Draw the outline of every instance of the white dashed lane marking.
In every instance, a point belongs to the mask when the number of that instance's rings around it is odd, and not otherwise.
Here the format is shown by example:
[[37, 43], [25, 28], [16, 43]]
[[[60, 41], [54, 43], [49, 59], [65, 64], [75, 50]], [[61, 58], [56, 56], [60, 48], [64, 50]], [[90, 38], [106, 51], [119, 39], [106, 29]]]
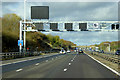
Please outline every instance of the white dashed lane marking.
[[65, 68], [64, 71], [65, 72], [68, 70]]
[[72, 63], [69, 63], [69, 67], [71, 64]]

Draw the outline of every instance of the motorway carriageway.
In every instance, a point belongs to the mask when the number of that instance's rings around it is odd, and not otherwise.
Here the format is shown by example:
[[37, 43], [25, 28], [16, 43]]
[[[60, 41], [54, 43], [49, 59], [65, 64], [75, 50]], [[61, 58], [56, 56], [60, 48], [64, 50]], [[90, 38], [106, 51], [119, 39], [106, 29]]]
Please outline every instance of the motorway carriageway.
[[27, 61], [16, 63], [5, 65], [2, 66], [3, 73], [2, 76], [4, 78], [118, 78], [118, 75], [117, 75], [113, 72], [107, 68], [97, 62], [84, 53], [80, 54], [73, 53], [69, 53], [67, 54], [59, 54], [50, 56]]

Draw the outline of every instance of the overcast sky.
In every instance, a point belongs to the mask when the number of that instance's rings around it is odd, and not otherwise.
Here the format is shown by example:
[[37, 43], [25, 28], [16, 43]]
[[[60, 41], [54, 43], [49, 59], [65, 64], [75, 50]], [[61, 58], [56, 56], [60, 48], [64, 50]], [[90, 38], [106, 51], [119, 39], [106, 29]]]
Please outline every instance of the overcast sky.
[[[59, 20], [68, 21], [87, 21], [100, 21], [117, 21], [118, 19], [118, 2], [35, 2], [31, 1], [33, 2], [27, 2], [26, 7], [26, 15], [27, 19], [30, 19], [31, 14], [30, 7], [33, 6], [49, 6], [50, 20], [61, 21]], [[51, 32], [47, 33], [44, 34], [60, 35], [60, 38], [71, 41], [77, 44], [78, 45], [86, 45], [97, 44], [104, 41], [117, 41], [118, 39], [118, 33], [116, 32]], [[2, 5], [2, 15], [9, 13], [14, 13], [21, 17], [23, 20], [24, 12], [24, 6], [23, 2], [3, 2]]]
[[[118, 18], [118, 3], [116, 2], [48, 2], [50, 3], [46, 2], [27, 2], [26, 5], [26, 14], [27, 14], [26, 16], [29, 20], [31, 17], [31, 6], [49, 6], [50, 21], [51, 20], [66, 20], [70, 21], [71, 20], [76, 20], [74, 21], [79, 20], [117, 20]], [[24, 6], [23, 2], [3, 2], [2, 7], [3, 14], [8, 13], [13, 13], [13, 12], [17, 14], [23, 18], [24, 14], [23, 15], [24, 10]]]

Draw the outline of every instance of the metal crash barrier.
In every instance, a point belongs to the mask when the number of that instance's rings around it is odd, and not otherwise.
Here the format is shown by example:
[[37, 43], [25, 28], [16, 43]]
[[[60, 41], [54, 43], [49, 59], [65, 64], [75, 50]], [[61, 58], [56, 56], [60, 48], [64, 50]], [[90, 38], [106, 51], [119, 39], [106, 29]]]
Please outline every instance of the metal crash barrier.
[[18, 52], [12, 52], [2, 53], [0, 54], [1, 58], [0, 56], [1, 60], [6, 60], [13, 59], [26, 57], [35, 56], [39, 56], [44, 54], [55, 53], [54, 51], [41, 51], [39, 52], [20, 52], [22, 53]]
[[96, 52], [86, 51], [86, 53], [90, 53], [88, 54], [93, 55], [101, 58], [114, 63], [119, 64], [120, 64], [120, 59], [119, 55], [118, 55], [111, 53], [107, 54], [109, 53], [100, 53]]

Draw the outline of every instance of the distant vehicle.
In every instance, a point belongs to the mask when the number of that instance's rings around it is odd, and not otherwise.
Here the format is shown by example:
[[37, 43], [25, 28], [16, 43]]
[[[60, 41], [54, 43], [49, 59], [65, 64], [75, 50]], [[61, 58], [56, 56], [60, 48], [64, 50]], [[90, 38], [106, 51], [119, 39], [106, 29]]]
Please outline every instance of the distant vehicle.
[[95, 47], [95, 51], [98, 52], [99, 51], [99, 47]]
[[120, 55], [120, 50], [118, 50], [114, 53], [117, 55]]
[[66, 52], [66, 51], [62, 49], [60, 52], [61, 54], [65, 54]]
[[79, 50], [79, 54], [84, 52], [83, 51], [83, 50]]
[[104, 53], [104, 50], [102, 50], [101, 53]]
[[67, 50], [67, 53], [70, 53], [70, 50]]
[[99, 50], [99, 53], [104, 53], [104, 51], [103, 50]]
[[89, 50], [91, 51], [92, 49], [90, 46]]
[[83, 50], [85, 50], [84, 48]]
[[74, 52], [77, 52], [77, 50], [74, 50]]

